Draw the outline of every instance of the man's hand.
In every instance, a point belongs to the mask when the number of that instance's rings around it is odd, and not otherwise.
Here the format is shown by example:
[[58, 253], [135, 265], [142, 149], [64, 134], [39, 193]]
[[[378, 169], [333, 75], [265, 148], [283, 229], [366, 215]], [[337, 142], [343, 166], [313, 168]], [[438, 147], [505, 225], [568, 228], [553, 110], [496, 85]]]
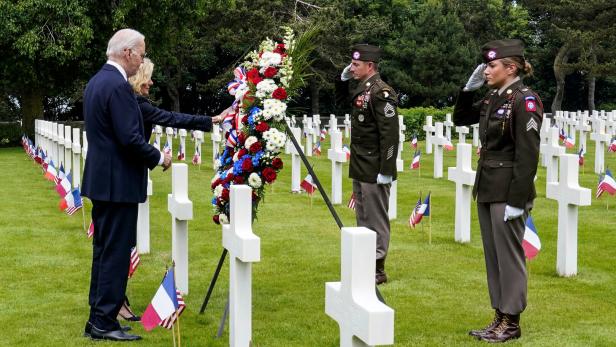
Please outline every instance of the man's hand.
[[346, 66], [341, 74], [341, 80], [343, 81], [347, 81], [353, 78], [353, 74], [350, 70], [351, 68], [351, 64], [347, 65], [349, 66]]
[[383, 175], [379, 173], [377, 177], [377, 184], [389, 184], [391, 183], [393, 178], [392, 177], [391, 175]]
[[464, 88], [465, 91], [474, 91], [482, 87], [485, 82], [485, 77], [484, 72], [486, 68], [486, 64], [484, 63], [477, 66], [473, 73], [470, 77]]
[[521, 217], [524, 212], [524, 210], [522, 209], [507, 205], [506, 204], [504, 215], [504, 221], [512, 220]]
[[162, 164], [163, 170], [164, 171], [165, 171], [171, 167], [172, 162], [172, 158], [170, 153], [164, 153], [164, 159]]

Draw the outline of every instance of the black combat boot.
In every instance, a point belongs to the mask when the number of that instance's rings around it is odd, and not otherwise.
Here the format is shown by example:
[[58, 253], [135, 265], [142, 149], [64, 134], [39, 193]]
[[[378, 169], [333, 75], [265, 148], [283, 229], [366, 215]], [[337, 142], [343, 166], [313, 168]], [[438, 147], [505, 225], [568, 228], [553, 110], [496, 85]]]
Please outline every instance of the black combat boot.
[[481, 337], [482, 340], [493, 343], [497, 343], [504, 342], [521, 337], [521, 329], [519, 323], [520, 315], [516, 315], [504, 314], [503, 319], [499, 325], [490, 332], [487, 333]]
[[387, 276], [384, 269], [385, 265], [385, 259], [377, 259], [376, 262], [376, 272], [375, 281], [376, 285], [379, 285], [383, 283], [387, 282]]
[[479, 339], [484, 335], [489, 332], [490, 332], [500, 324], [503, 318], [503, 314], [497, 309], [495, 311], [495, 315], [493, 320], [489, 325], [482, 329], [476, 330], [470, 330], [469, 335], [473, 336]]

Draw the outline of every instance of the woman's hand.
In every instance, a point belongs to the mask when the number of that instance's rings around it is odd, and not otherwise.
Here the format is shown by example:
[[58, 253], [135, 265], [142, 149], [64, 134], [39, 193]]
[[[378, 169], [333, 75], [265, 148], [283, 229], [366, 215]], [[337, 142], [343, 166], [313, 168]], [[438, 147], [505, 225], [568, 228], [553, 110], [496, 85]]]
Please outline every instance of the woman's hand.
[[473, 73], [470, 77], [464, 88], [465, 91], [474, 91], [482, 87], [485, 82], [485, 77], [484, 72], [486, 68], [486, 64], [484, 63], [477, 66]]

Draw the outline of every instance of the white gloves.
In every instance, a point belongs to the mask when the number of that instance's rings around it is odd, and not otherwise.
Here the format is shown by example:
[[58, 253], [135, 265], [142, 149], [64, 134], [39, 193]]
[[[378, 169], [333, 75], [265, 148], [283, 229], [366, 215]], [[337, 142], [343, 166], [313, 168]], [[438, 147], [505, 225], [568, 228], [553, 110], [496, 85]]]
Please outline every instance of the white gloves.
[[392, 179], [393, 177], [389, 175], [383, 175], [379, 173], [377, 176], [377, 184], [388, 184], [392, 182]]
[[353, 76], [353, 74], [350, 70], [351, 68], [351, 64], [347, 65], [349, 66], [346, 66], [341, 74], [341, 80], [344, 81], [350, 80]]
[[523, 215], [524, 211], [523, 209], [518, 208], [507, 205], [506, 204], [504, 215], [504, 221], [512, 220], [520, 217]]
[[469, 79], [464, 88], [464, 91], [474, 91], [482, 87], [485, 82], [485, 77], [484, 72], [486, 68], [486, 64], [484, 63], [479, 65], [478, 65]]

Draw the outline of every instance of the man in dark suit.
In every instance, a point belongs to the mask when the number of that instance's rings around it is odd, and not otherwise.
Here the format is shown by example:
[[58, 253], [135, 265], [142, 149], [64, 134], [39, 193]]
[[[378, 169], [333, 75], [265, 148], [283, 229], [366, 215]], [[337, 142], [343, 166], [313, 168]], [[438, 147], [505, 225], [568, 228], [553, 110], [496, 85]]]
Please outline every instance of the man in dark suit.
[[124, 301], [130, 258], [130, 249], [136, 242], [136, 227], [139, 203], [146, 201], [147, 171], [161, 164], [165, 170], [171, 165], [171, 156], [163, 154], [145, 141], [143, 123], [139, 107], [127, 78], [135, 74], [146, 55], [144, 36], [133, 29], [122, 29], [115, 33], [108, 43], [107, 54], [108, 60], [99, 72], [89, 80], [84, 93], [84, 117], [89, 147], [83, 175], [82, 194], [93, 202], [92, 217], [94, 226], [92, 270], [89, 296], [90, 314], [85, 330], [85, 335], [95, 339], [124, 340], [138, 340], [141, 336], [126, 334], [127, 327], [121, 327], [116, 318]]

